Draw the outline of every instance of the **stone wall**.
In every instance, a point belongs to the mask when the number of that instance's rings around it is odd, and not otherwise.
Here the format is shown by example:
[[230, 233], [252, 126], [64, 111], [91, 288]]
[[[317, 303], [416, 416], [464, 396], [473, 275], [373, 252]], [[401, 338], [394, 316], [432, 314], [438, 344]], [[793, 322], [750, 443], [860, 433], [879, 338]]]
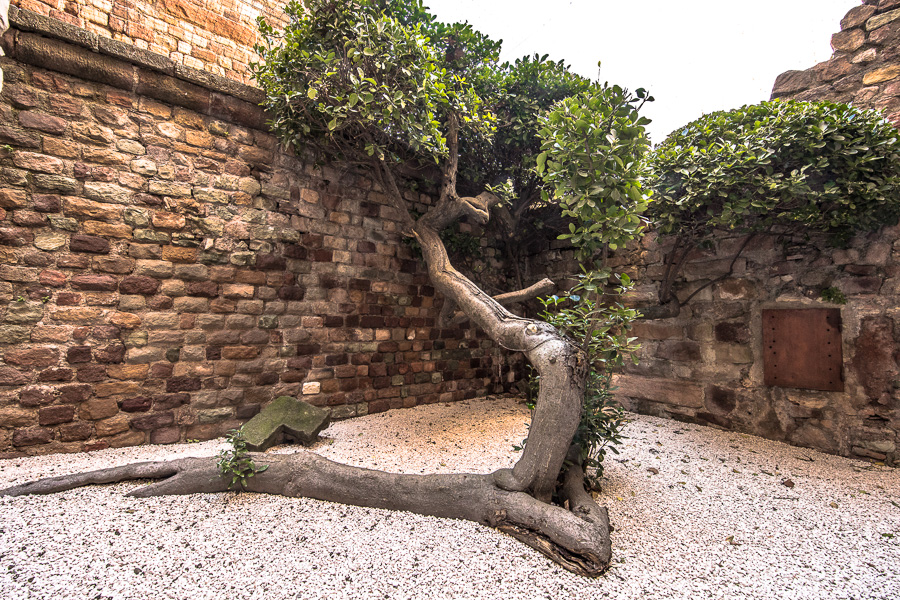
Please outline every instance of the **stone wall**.
[[[829, 249], [823, 239], [812, 239], [810, 244], [786, 243], [773, 237], [753, 238], [735, 262], [733, 274], [703, 289], [683, 306], [678, 317], [636, 321], [633, 332], [641, 344], [639, 365], [628, 364], [615, 379], [617, 397], [629, 410], [744, 432], [841, 455], [896, 462], [900, 432], [900, 227], [890, 227], [869, 236], [856, 237], [847, 249]], [[840, 316], [843, 391], [823, 391], [766, 385], [765, 355], [769, 348], [763, 344], [763, 310], [838, 309]], [[612, 265], [629, 273], [638, 283], [628, 299], [633, 306], [655, 306], [665, 270], [663, 260], [673, 241], [650, 232], [638, 247], [611, 259]], [[727, 272], [744, 238], [719, 239], [714, 247], [694, 252], [676, 281], [675, 289], [681, 301]], [[535, 268], [549, 272], [561, 280], [575, 267], [571, 250], [554, 241], [532, 258]], [[823, 300], [822, 292], [828, 288], [841, 290], [848, 300], [844, 306]], [[803, 339], [791, 339], [790, 344], [803, 344]]]
[[257, 41], [256, 18], [262, 16], [273, 24], [284, 24], [282, 8], [286, 2], [276, 2], [256, 0], [12, 0], [12, 5], [64, 22], [103, 38], [123, 42], [138, 49], [147, 50], [167, 58], [178, 64], [228, 77], [243, 83], [251, 83], [249, 64], [257, 58], [252, 48]]
[[[734, 264], [732, 275], [700, 292], [682, 308], [679, 317], [637, 322], [633, 332], [642, 342], [640, 365], [628, 367], [616, 380], [619, 398], [631, 410], [727, 428], [843, 455], [897, 462], [900, 437], [900, 227], [888, 227], [871, 235], [856, 237], [847, 249], [832, 249], [820, 238], [806, 244], [766, 237], [754, 238]], [[806, 71], [789, 71], [778, 77], [772, 97], [840, 101], [884, 111], [894, 123], [900, 123], [900, 0], [869, 0], [848, 12], [832, 42], [836, 54], [829, 60]], [[843, 391], [826, 391], [767, 385], [763, 328], [763, 310], [839, 308], [840, 316]], [[631, 297], [636, 305], [654, 305], [664, 273], [663, 258], [672, 241], [650, 234], [632, 254], [615, 259], [640, 282]], [[694, 291], [727, 272], [735, 254], [745, 240], [722, 238], [711, 248], [693, 253], [675, 284], [681, 302]], [[823, 292], [837, 289], [847, 297], [845, 306], [823, 300]], [[570, 269], [565, 251], [555, 250], [556, 270]], [[796, 346], [805, 340], [790, 340]]]
[[826, 100], [852, 103], [859, 107], [883, 110], [888, 119], [900, 126], [900, 0], [866, 0], [863, 4], [850, 10], [840, 23], [841, 31], [832, 37], [833, 57], [805, 71], [788, 71], [777, 77], [772, 94], [772, 98], [791, 98], [803, 100]]
[[[253, 103], [259, 91], [178, 65], [168, 59], [118, 42], [97, 43], [97, 36], [23, 10], [12, 10], [12, 28], [4, 38], [6, 84], [0, 96], [0, 457], [217, 437], [257, 412], [261, 405], [282, 394], [302, 396], [313, 404], [333, 406], [337, 418], [428, 402], [460, 400], [493, 391], [498, 377], [492, 344], [466, 328], [438, 329], [435, 325], [440, 303], [413, 251], [399, 239], [397, 217], [373, 183], [349, 170], [321, 169], [282, 151], [264, 126], [265, 114]], [[408, 198], [422, 212], [430, 197], [416, 193]]]

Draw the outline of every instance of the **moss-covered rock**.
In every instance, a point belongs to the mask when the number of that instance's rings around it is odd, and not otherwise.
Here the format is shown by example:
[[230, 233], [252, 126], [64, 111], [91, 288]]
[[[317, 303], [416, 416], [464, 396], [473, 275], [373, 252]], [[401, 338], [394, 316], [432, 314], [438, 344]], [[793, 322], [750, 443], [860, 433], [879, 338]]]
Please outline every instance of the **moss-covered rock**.
[[243, 430], [248, 449], [252, 451], [263, 451], [275, 445], [289, 441], [294, 441], [308, 446], [316, 439], [319, 432], [329, 424], [329, 411], [317, 407], [292, 397], [282, 396], [273, 401], [243, 426]]

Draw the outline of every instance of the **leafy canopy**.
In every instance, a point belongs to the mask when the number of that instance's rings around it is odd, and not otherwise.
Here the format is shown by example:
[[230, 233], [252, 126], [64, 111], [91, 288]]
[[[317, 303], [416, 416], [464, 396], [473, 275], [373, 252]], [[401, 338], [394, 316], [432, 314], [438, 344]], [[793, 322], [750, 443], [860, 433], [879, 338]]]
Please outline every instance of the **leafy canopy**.
[[[265, 62], [255, 66], [255, 79], [266, 93], [273, 131], [283, 140], [300, 148], [308, 144], [349, 159], [359, 158], [361, 148], [368, 155], [391, 160], [430, 159], [437, 163], [449, 153], [443, 125], [451, 112], [458, 116], [462, 130], [472, 135], [491, 136], [494, 119], [465, 75], [476, 74], [495, 57], [499, 47], [465, 25], [447, 26], [437, 24], [418, 1], [380, 0], [294, 0], [285, 7], [289, 22], [282, 34], [261, 20], [259, 26], [265, 42], [256, 48]], [[463, 38], [477, 51], [457, 59], [453, 47]]]
[[875, 229], [888, 222], [896, 222], [900, 209], [896, 194], [900, 188], [900, 145], [897, 131], [880, 113], [837, 103], [776, 100], [707, 115], [674, 132], [647, 157], [651, 172], [649, 184], [656, 194], [649, 213], [663, 233], [673, 233], [703, 241], [717, 229], [746, 233], [763, 232], [788, 233], [809, 230], [824, 232], [840, 243], [857, 232]]
[[540, 119], [543, 152], [537, 157], [537, 169], [554, 188], [555, 196], [567, 217], [575, 219], [561, 239], [569, 239], [581, 251], [583, 262], [603, 248], [615, 250], [641, 235], [647, 221], [640, 216], [647, 208], [650, 197], [642, 191], [643, 157], [650, 144], [643, 127], [651, 121], [638, 114], [643, 103], [652, 99], [642, 88], [632, 94], [618, 86], [594, 86], [589, 90], [559, 102], [551, 111]]

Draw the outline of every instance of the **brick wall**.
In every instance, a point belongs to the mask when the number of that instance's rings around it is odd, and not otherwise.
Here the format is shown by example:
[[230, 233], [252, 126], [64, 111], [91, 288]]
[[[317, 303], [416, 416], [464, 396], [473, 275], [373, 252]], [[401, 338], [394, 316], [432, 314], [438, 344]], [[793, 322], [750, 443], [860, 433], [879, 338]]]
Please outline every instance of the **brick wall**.
[[[126, 48], [106, 45], [95, 52], [90, 38], [56, 39], [34, 31], [46, 25], [18, 11], [12, 22], [27, 23], [29, 31], [9, 30], [4, 45], [8, 55], [0, 62], [7, 79], [0, 98], [0, 457], [216, 437], [246, 419], [279, 394], [298, 395], [315, 404], [333, 406], [338, 418], [420, 403], [470, 398], [497, 389], [493, 344], [465, 328], [437, 329], [440, 303], [411, 247], [401, 242], [396, 215], [370, 181], [347, 169], [321, 169], [282, 151], [263, 125], [265, 115], [252, 102], [177, 77], [192, 74], [142, 53], [125, 62]], [[412, 192], [408, 199], [422, 212], [431, 198]], [[236, 87], [237, 93], [252, 96], [253, 90]]]
[[253, 46], [257, 40], [256, 18], [263, 15], [270, 23], [281, 25], [284, 21], [282, 7], [286, 3], [254, 0], [12, 0], [12, 5], [74, 25], [89, 32], [165, 56], [178, 64], [222, 75], [243, 83], [251, 83], [249, 63], [255, 60]]

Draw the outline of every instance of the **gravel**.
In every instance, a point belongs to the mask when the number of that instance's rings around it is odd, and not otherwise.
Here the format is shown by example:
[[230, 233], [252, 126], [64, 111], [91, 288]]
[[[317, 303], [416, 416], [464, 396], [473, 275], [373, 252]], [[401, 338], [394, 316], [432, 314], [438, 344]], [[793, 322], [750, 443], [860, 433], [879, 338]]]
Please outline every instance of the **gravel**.
[[[552, 599], [573, 598], [772, 598], [825, 599], [900, 598], [900, 480], [897, 470], [802, 449], [746, 435], [631, 414], [621, 454], [609, 456], [600, 501], [608, 506], [613, 524], [613, 565], [606, 575], [593, 581], [573, 575], [511, 538], [474, 523], [308, 500], [233, 493], [142, 499], [123, 497], [139, 483], [90, 487], [42, 497], [0, 498], [0, 599], [334, 599], [455, 598]], [[313, 450], [337, 461], [396, 472], [488, 472], [511, 464], [517, 455], [511, 448], [526, 435], [527, 409], [513, 398], [492, 398], [394, 411], [336, 423], [326, 430]], [[223, 447], [222, 439], [201, 443], [105, 450], [87, 454], [47, 456], [0, 461], [0, 487], [42, 477], [147, 460], [213, 455]], [[287, 445], [271, 452], [294, 452]]]

